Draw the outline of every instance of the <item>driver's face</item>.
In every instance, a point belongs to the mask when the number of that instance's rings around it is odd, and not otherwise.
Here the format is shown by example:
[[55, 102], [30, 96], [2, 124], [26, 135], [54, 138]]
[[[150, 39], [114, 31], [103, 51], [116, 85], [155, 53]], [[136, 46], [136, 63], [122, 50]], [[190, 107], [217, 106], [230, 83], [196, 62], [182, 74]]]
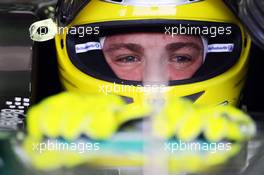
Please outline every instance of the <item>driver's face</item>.
[[123, 34], [110, 36], [106, 37], [103, 48], [103, 51], [107, 62], [118, 77], [125, 80], [143, 81], [145, 72], [160, 72], [161, 67], [165, 67], [162, 70], [167, 79], [172, 80], [180, 80], [193, 77], [192, 76], [203, 63], [203, 46], [201, 38], [197, 36], [178, 35], [173, 37], [159, 33], [133, 33], [131, 34]]

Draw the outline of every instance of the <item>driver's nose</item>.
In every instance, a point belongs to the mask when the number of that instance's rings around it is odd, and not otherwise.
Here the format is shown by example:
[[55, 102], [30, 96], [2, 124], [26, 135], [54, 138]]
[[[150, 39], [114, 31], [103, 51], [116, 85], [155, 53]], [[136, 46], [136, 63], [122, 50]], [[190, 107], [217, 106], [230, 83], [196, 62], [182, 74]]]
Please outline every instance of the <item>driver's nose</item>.
[[142, 80], [144, 84], [150, 84], [163, 85], [167, 85], [167, 84], [169, 77], [168, 63], [166, 59], [164, 59], [164, 56], [161, 56], [153, 54], [154, 55], [146, 59], [144, 64], [143, 71], [143, 80]]

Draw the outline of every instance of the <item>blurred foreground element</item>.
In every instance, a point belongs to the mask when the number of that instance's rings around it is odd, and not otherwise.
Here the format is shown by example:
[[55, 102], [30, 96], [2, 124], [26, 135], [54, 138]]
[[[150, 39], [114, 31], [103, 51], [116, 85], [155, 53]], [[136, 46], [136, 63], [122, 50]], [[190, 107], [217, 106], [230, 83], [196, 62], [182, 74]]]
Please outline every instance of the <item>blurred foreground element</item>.
[[[65, 92], [47, 99], [29, 110], [27, 120], [29, 136], [40, 140], [45, 136], [52, 138], [62, 137], [68, 140], [74, 140], [84, 134], [88, 137], [95, 140], [108, 140], [120, 129], [129, 122], [141, 119], [146, 121], [150, 115], [151, 106], [147, 103], [143, 103], [140, 105], [131, 104], [127, 105], [120, 97], [113, 95], [88, 95]], [[242, 141], [255, 135], [256, 129], [254, 122], [250, 117], [241, 111], [231, 106], [204, 107], [195, 105], [185, 99], [173, 98], [169, 98], [164, 101], [165, 105], [161, 112], [154, 117], [153, 126], [154, 134], [165, 139], [169, 139], [174, 137], [186, 141], [190, 141], [195, 139], [202, 135], [206, 140], [215, 142], [223, 140], [238, 141]]]
[[55, 138], [60, 136], [69, 140], [75, 139], [84, 134], [89, 137], [96, 140], [105, 140], [110, 138], [118, 129], [122, 124], [133, 119], [137, 119], [143, 115], [147, 115], [148, 110], [147, 106], [126, 105], [124, 101], [120, 97], [112, 95], [88, 95], [65, 92], [47, 99], [34, 107], [32, 107], [28, 113], [27, 121], [29, 136], [37, 139], [41, 139], [44, 136]]
[[[65, 92], [47, 99], [43, 101], [29, 110], [27, 119], [28, 129], [28, 134], [17, 150], [26, 163], [37, 169], [48, 171], [64, 167], [71, 168], [78, 165], [86, 165], [93, 168], [140, 167], [144, 166], [152, 158], [145, 155], [144, 146], [148, 142], [148, 138], [142, 133], [143, 129], [142, 127], [143, 123], [149, 120], [151, 106], [145, 102], [140, 105], [126, 104], [121, 97], [110, 95], [88, 95]], [[238, 155], [246, 140], [254, 136], [256, 131], [255, 125], [252, 119], [240, 110], [230, 106], [204, 107], [195, 105], [188, 100], [176, 98], [169, 98], [164, 100], [164, 106], [160, 112], [153, 117], [153, 133], [158, 137], [163, 139], [164, 143], [159, 147], [155, 151], [165, 158], [166, 165], [170, 172], [201, 172], [217, 167], [230, 161], [234, 156]]]
[[[124, 168], [128, 167], [139, 168], [143, 166], [148, 161], [148, 157], [144, 154], [143, 147], [146, 138], [138, 137], [132, 134], [116, 134], [111, 141], [94, 141], [87, 139], [79, 139], [71, 142], [60, 139], [47, 139], [37, 143], [34, 139], [27, 137], [20, 148], [16, 150], [20, 153], [23, 162], [33, 168], [49, 172], [61, 168], [72, 168], [79, 165], [85, 165], [92, 168]], [[202, 140], [198, 140], [191, 142], [184, 142], [174, 139], [165, 142], [162, 149], [158, 150], [160, 155], [166, 154], [167, 156], [166, 163], [170, 172], [200, 172], [216, 168], [223, 164], [228, 163], [231, 158], [232, 158], [240, 152], [242, 145], [241, 143], [218, 142], [212, 143]], [[228, 145], [229, 148], [224, 148], [224, 145]]]

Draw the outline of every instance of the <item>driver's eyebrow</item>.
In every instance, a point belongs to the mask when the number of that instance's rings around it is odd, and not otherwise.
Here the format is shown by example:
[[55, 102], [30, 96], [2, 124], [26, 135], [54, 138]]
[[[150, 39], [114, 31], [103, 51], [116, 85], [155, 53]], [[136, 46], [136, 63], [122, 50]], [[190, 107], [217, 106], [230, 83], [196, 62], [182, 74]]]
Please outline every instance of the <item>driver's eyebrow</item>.
[[166, 46], [166, 50], [171, 52], [176, 51], [182, 48], [191, 48], [195, 49], [199, 51], [201, 51], [202, 48], [197, 44], [192, 42], [174, 42], [176, 43], [171, 43]]
[[140, 45], [132, 43], [120, 43], [118, 44], [113, 44], [104, 50], [106, 52], [112, 52], [116, 51], [120, 49], [125, 49], [135, 52], [139, 53], [143, 53], [144, 52], [144, 48]]

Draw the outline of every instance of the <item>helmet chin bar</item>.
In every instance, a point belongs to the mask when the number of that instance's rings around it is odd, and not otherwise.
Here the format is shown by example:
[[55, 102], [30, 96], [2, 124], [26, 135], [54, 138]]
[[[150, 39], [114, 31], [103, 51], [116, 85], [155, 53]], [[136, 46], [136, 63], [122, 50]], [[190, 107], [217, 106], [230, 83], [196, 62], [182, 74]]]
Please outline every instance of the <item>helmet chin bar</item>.
[[120, 4], [124, 5], [128, 5], [143, 6], [163, 5], [180, 5], [193, 3], [203, 1], [201, 0], [140, 0], [142, 1], [134, 0], [104, 0], [104, 1], [112, 3]]

